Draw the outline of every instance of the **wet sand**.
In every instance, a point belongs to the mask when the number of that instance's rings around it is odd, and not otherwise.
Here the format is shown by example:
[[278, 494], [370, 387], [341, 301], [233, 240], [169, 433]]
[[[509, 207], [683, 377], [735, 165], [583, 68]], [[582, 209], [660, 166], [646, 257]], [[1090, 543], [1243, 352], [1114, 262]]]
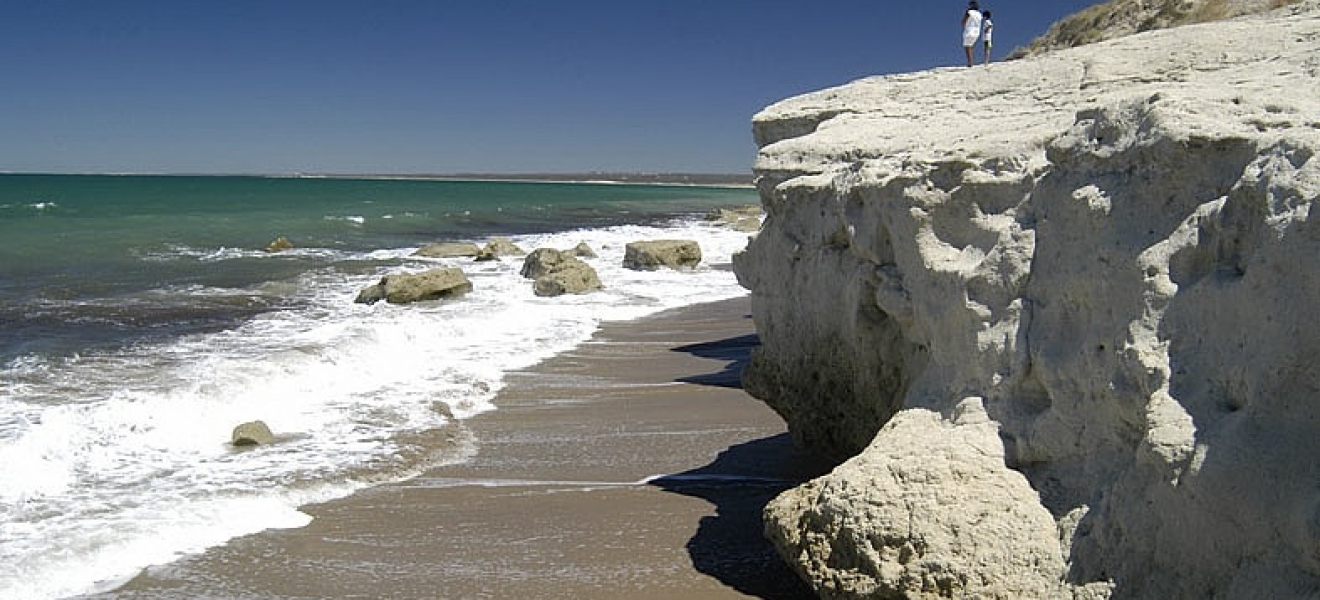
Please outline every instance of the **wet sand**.
[[739, 388], [739, 374], [755, 339], [747, 298], [675, 310], [640, 321], [606, 324], [591, 342], [514, 376], [496, 400], [498, 409], [467, 421], [467, 432], [478, 440], [478, 453], [467, 463], [437, 468], [412, 481], [373, 488], [334, 502], [304, 508], [314, 519], [308, 527], [259, 533], [146, 572], [104, 598], [810, 598], [810, 593], [785, 567], [761, 535], [761, 508], [778, 492], [815, 474], [818, 466], [789, 442], [780, 418]]

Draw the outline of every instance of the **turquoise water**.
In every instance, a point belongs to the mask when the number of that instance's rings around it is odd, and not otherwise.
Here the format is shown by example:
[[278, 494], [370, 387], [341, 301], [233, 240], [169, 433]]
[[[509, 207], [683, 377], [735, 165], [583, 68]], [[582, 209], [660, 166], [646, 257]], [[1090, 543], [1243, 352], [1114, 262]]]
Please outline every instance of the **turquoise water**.
[[[601, 321], [634, 319], [668, 308], [744, 295], [727, 266], [748, 236], [703, 220], [709, 209], [757, 202], [753, 190], [626, 185], [194, 177], [2, 175], [0, 179], [0, 600], [67, 597], [109, 587], [147, 567], [265, 528], [302, 526], [309, 519], [297, 507], [336, 498], [369, 486], [409, 478], [434, 465], [466, 460], [481, 441], [455, 434], [469, 417], [489, 410], [507, 375], [588, 340]], [[525, 250], [590, 245], [600, 256], [588, 259], [606, 287], [589, 295], [540, 298], [520, 274], [521, 258], [481, 262], [413, 257], [415, 248], [434, 241], [485, 241], [504, 235]], [[458, 299], [404, 306], [355, 304], [356, 292], [388, 273], [461, 267], [474, 290]], [[687, 238], [700, 242], [704, 264], [690, 271], [637, 272], [622, 268], [623, 249], [630, 240]], [[233, 426], [256, 419], [266, 421], [280, 442], [244, 452], [227, 444]], [[274, 254], [263, 250], [277, 235], [289, 238], [296, 248]]]
[[[225, 327], [242, 318], [276, 308], [284, 299], [241, 295], [203, 300], [194, 295], [180, 306], [168, 302], [186, 288], [237, 290], [263, 283], [285, 281], [307, 271], [332, 265], [350, 272], [375, 266], [346, 259], [346, 254], [419, 245], [438, 240], [481, 240], [494, 235], [513, 235], [658, 222], [718, 206], [756, 202], [754, 192], [744, 189], [519, 182], [433, 181], [237, 177], [0, 175], [0, 363], [26, 351], [75, 353], [83, 345], [115, 344], [154, 334], [172, 335], [195, 329]], [[279, 235], [289, 238], [298, 248], [318, 248], [321, 253], [293, 253], [272, 261], [252, 254], [219, 261], [227, 254], [262, 249]], [[173, 260], [191, 254], [199, 260]]]

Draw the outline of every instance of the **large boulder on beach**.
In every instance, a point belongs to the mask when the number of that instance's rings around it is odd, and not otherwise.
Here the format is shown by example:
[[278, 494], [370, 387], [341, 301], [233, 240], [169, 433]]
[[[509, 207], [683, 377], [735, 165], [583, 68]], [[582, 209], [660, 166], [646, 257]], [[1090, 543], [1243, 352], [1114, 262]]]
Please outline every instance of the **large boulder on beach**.
[[650, 271], [662, 268], [681, 269], [695, 268], [702, 260], [702, 253], [698, 243], [692, 240], [653, 240], [632, 242], [626, 245], [623, 266], [628, 269]]
[[476, 261], [484, 261], [497, 260], [502, 257], [509, 256], [524, 256], [526, 252], [507, 238], [499, 237], [491, 240], [481, 249], [476, 257]]
[[[823, 598], [1076, 598], [1058, 576], [1065, 568], [1053, 519], [1024, 475], [1003, 467], [1004, 453], [996, 423], [989, 418], [980, 398], [968, 398], [954, 408], [948, 420], [935, 412], [914, 409], [897, 414], [877, 437], [875, 449], [839, 466], [830, 477], [819, 478], [784, 495], [766, 508], [767, 533], [782, 552], [811, 565], [811, 575], [825, 580]], [[971, 585], [980, 593], [964, 596], [935, 590], [959, 590]], [[839, 540], [862, 540], [844, 557]], [[864, 511], [830, 512], [830, 506], [865, 507]], [[784, 526], [805, 515], [811, 526]]]
[[602, 285], [595, 271], [589, 266], [584, 263], [579, 267], [560, 271], [537, 278], [532, 285], [535, 295], [543, 297], [552, 297], [567, 294], [583, 294], [601, 289]]
[[359, 303], [370, 304], [384, 300], [392, 304], [404, 304], [421, 301], [443, 299], [462, 295], [472, 290], [472, 284], [460, 268], [440, 268], [412, 274], [406, 273], [386, 275], [377, 284], [361, 289], [355, 301]]
[[601, 289], [602, 285], [594, 268], [578, 258], [570, 251], [565, 251], [549, 248], [536, 249], [525, 258], [521, 275], [534, 280], [533, 289], [537, 296], [556, 296], [564, 294], [582, 294]]
[[231, 436], [231, 444], [234, 446], [248, 446], [269, 444], [274, 442], [275, 438], [267, 424], [259, 420], [239, 424], [233, 430]]
[[472, 242], [439, 242], [426, 245], [414, 252], [413, 256], [429, 258], [453, 258], [476, 257], [482, 253], [482, 249]]

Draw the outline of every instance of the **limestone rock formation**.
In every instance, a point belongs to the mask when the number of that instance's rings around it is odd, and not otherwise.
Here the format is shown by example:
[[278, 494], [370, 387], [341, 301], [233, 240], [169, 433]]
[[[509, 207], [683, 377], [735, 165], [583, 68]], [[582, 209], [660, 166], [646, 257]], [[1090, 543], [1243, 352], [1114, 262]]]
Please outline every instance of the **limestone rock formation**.
[[508, 256], [521, 256], [527, 253], [507, 238], [500, 237], [490, 240], [485, 246], [481, 248], [475, 259], [481, 261], [497, 260], [501, 257]]
[[702, 256], [699, 244], [691, 240], [652, 240], [626, 243], [623, 267], [634, 270], [657, 270], [661, 268], [682, 269], [694, 268], [700, 263]]
[[414, 252], [412, 256], [417, 256], [429, 258], [443, 258], [478, 257], [483, 250], [474, 243], [466, 242], [439, 242], [426, 245]]
[[361, 289], [355, 301], [358, 303], [371, 304], [384, 300], [392, 304], [405, 304], [422, 301], [443, 299], [463, 295], [474, 288], [460, 268], [439, 268], [417, 273], [406, 273], [387, 275], [376, 284]]
[[[1071, 598], [1073, 591], [1057, 576], [1066, 568], [1051, 513], [1037, 501], [1037, 493], [1020, 473], [1003, 468], [1004, 455], [996, 424], [986, 413], [980, 398], [968, 398], [958, 405], [951, 419], [924, 409], [903, 410], [887, 423], [871, 449], [838, 467], [832, 476], [814, 481], [771, 505], [767, 517], [770, 538], [820, 585], [823, 597], [960, 597], [970, 589], [984, 598]], [[1110, 587], [1102, 583], [1078, 591], [1104, 595]], [[835, 512], [838, 506], [861, 506], [865, 511]], [[879, 531], [883, 536], [881, 544], [867, 542]], [[856, 545], [840, 545], [841, 538]]]
[[787, 560], [825, 597], [1156, 598], [1312, 598], [1320, 588], [1320, 335], [1309, 309], [1320, 301], [1320, 226], [1312, 215], [1320, 182], [1320, 3], [1312, 1], [1269, 15], [1163, 30], [976, 69], [953, 68], [867, 79], [778, 103], [755, 116], [758, 186], [766, 212], [765, 226], [733, 263], [740, 282], [750, 289], [760, 345], [744, 374], [745, 387], [783, 415], [797, 441], [841, 463], [832, 473], [780, 496], [767, 509], [767, 531]]
[[601, 289], [602, 285], [594, 268], [575, 256], [573, 251], [563, 251], [550, 248], [540, 248], [529, 254], [524, 261], [521, 275], [532, 280], [534, 293], [539, 296], [556, 296], [564, 294], [584, 294]]
[[262, 421], [258, 420], [240, 424], [233, 429], [231, 436], [231, 445], [240, 447], [244, 446], [263, 445], [273, 443], [275, 438], [268, 426]]

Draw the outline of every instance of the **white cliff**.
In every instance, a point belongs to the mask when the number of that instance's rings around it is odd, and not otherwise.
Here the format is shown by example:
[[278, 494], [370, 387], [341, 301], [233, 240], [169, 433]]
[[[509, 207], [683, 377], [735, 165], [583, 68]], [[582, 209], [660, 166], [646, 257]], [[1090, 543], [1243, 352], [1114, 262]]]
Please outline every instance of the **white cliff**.
[[1320, 3], [1313, 0], [1268, 15], [1154, 32], [1005, 63], [874, 78], [780, 102], [755, 116], [758, 185], [766, 212], [764, 228], [734, 263], [741, 282], [752, 291], [753, 313], [762, 342], [744, 376], [746, 388], [779, 411], [800, 443], [841, 462], [831, 474], [782, 495], [767, 508], [767, 536], [823, 597], [1146, 598], [1320, 598], [1320, 324], [1320, 222], [1310, 216], [1320, 185]]

